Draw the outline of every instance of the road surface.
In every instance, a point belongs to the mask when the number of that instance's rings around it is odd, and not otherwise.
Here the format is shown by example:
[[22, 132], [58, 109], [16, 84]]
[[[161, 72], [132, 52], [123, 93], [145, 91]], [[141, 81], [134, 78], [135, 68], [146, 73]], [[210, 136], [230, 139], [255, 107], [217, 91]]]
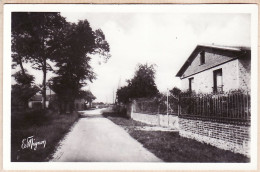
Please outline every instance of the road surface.
[[72, 162], [160, 162], [162, 161], [153, 154], [146, 149], [138, 142], [134, 139], [123, 129], [101, 115], [101, 109], [96, 109], [96, 110], [80, 112], [86, 117], [80, 118], [78, 122], [73, 126], [71, 130], [60, 143], [60, 145], [55, 152], [51, 161]]

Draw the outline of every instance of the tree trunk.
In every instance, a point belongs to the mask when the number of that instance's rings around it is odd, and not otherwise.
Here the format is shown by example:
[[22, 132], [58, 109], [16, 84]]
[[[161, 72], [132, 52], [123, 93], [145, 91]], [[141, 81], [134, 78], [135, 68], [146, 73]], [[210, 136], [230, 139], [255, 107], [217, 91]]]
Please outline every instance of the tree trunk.
[[59, 101], [59, 108], [60, 114], [62, 114], [66, 111], [64, 111], [64, 105], [65, 107], [64, 103], [65, 105], [64, 101], [60, 100]]
[[42, 95], [43, 101], [42, 105], [42, 109], [46, 109], [46, 72], [47, 74], [46, 65], [46, 60], [44, 60], [43, 69], [43, 79], [42, 86], [43, 84]]
[[19, 64], [22, 72], [25, 77], [26, 77], [25, 71], [23, 66], [22, 61], [23, 60], [19, 59]]

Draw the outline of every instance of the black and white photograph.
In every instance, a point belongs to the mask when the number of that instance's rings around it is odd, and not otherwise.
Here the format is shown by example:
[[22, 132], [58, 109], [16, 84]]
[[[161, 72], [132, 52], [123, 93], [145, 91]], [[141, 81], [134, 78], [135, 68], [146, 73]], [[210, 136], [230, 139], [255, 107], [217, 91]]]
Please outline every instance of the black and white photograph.
[[187, 5], [169, 4], [77, 4], [6, 4], [4, 16], [4, 89], [3, 93], [4, 109], [3, 113], [4, 133], [4, 166], [8, 169], [29, 169], [28, 164], [37, 169], [135, 169], [208, 169], [213, 170], [222, 169], [255, 169], [257, 153], [257, 36], [258, 7], [253, 4], [191, 4]]

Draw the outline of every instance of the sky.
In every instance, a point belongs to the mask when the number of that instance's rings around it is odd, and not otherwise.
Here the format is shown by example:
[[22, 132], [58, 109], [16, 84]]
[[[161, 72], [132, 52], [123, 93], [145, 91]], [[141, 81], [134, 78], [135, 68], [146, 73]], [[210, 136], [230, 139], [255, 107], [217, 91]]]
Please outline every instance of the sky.
[[[250, 14], [232, 13], [227, 14], [219, 13], [155, 13], [148, 12], [146, 13], [131, 13], [123, 12], [119, 13], [107, 12], [101, 13], [91, 12], [87, 13], [81, 12], [61, 12], [61, 15], [65, 17], [68, 22], [78, 22], [78, 20], [88, 20], [93, 30], [100, 29], [104, 32], [106, 39], [110, 46], [110, 50], [111, 58], [105, 63], [96, 55], [91, 62], [94, 71], [97, 75], [97, 79], [90, 83], [83, 89], [89, 89], [97, 97], [96, 102], [112, 103], [115, 98], [116, 90], [120, 87], [126, 85], [126, 80], [132, 78], [136, 69], [138, 63], [145, 64], [143, 63], [156, 64], [156, 75], [155, 82], [159, 90], [163, 92], [175, 86], [181, 88], [180, 79], [175, 76], [188, 57], [198, 44], [209, 44], [229, 46], [250, 46]], [[41, 83], [41, 77], [37, 77], [36, 82]], [[40, 76], [42, 72], [38, 71]]]

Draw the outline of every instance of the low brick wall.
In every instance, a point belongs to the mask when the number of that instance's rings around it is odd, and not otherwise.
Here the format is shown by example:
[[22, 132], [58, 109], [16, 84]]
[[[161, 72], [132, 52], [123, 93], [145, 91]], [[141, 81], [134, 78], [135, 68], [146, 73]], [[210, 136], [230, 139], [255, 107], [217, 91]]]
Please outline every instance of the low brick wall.
[[179, 118], [179, 132], [181, 136], [194, 139], [198, 141], [213, 145], [217, 147], [225, 150], [229, 150], [233, 152], [243, 154], [247, 156], [248, 157], [250, 157], [249, 153], [250, 147], [249, 148], [250, 142], [250, 126], [238, 125], [232, 124], [228, 124], [216, 122], [204, 121], [200, 120], [192, 119]]
[[168, 122], [168, 116], [166, 115], [159, 114], [153, 115], [149, 114], [137, 113], [132, 113], [131, 116], [131, 118], [137, 121], [143, 122], [144, 123], [158, 126], [167, 127], [171, 128], [178, 129], [178, 117], [173, 115], [169, 115], [169, 125]]

